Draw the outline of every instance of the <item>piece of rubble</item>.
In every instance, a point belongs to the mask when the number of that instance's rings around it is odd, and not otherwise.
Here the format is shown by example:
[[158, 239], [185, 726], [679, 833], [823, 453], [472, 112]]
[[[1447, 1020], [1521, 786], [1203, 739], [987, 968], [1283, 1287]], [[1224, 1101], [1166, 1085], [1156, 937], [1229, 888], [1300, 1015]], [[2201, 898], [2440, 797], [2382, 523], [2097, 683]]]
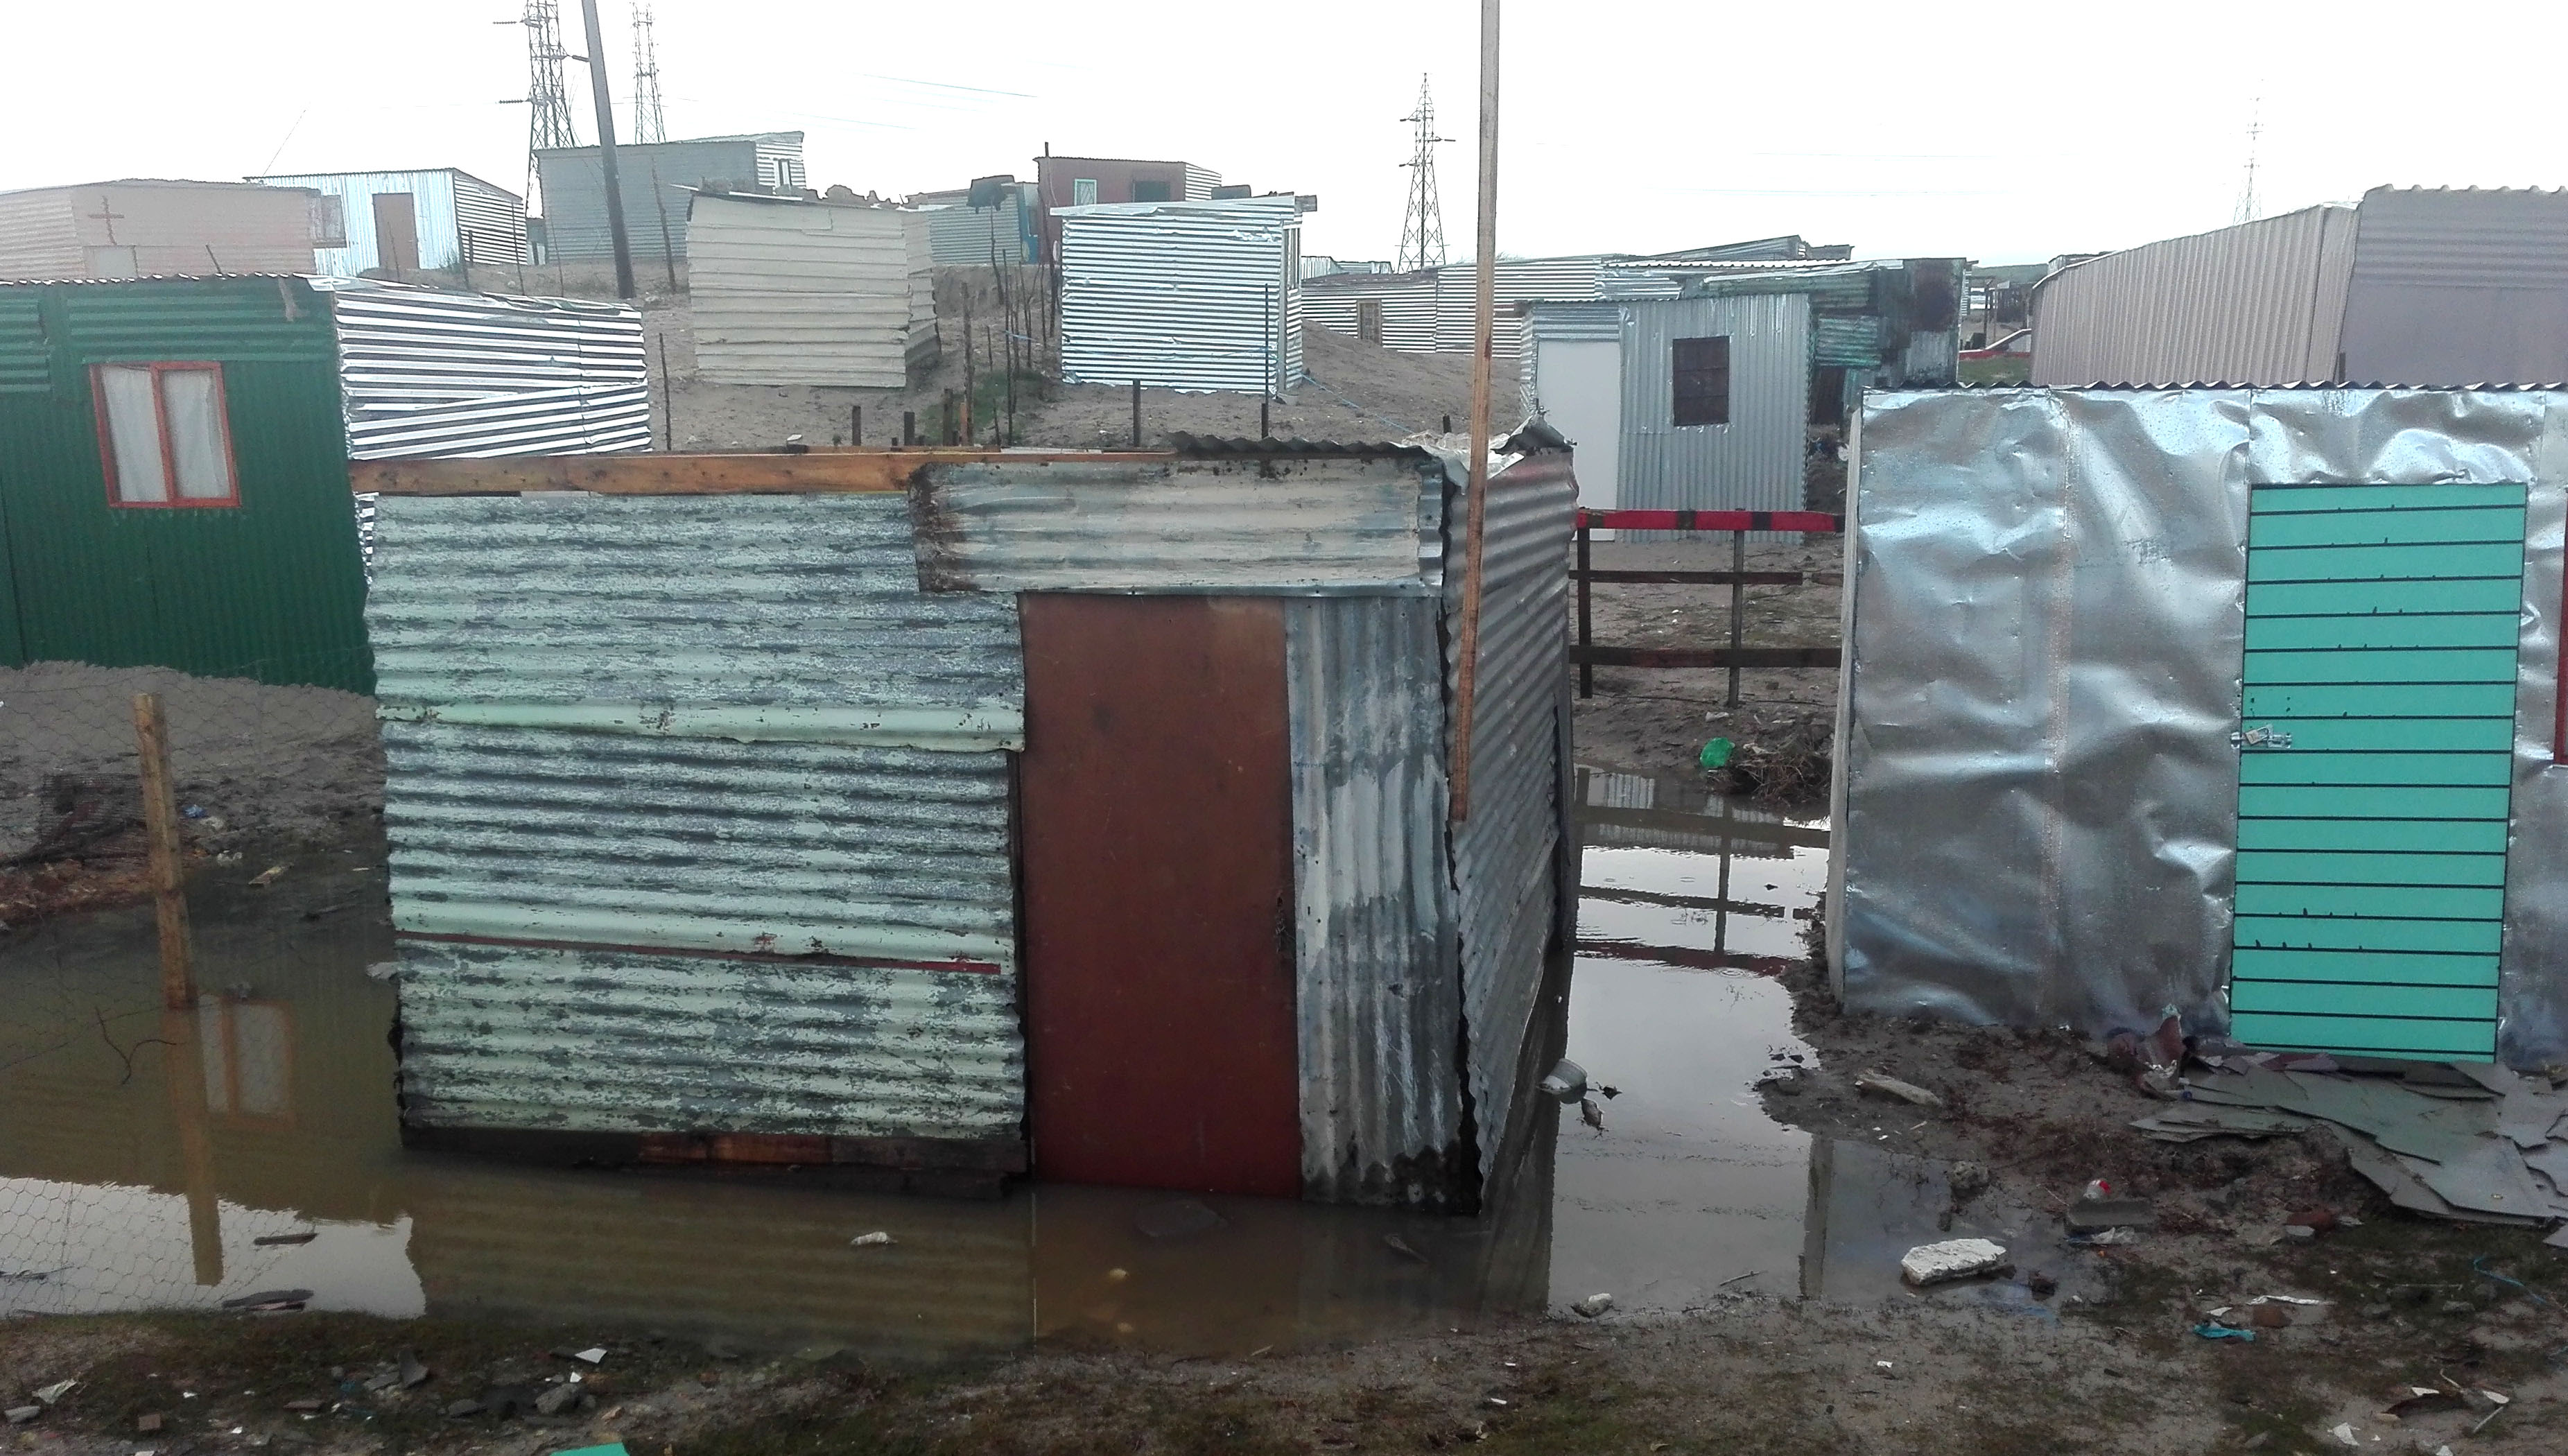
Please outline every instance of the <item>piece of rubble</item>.
[[1875, 1069], [1868, 1069], [1856, 1075], [1855, 1084], [1858, 1089], [1892, 1097], [1921, 1107], [1942, 1109], [1946, 1104], [1940, 1095], [1921, 1087], [1889, 1076]]
[[1594, 1318], [1614, 1307], [1614, 1296], [1607, 1292], [1598, 1292], [1576, 1301], [1572, 1306], [1574, 1311], [1584, 1317]]
[[35, 1421], [43, 1412], [43, 1406], [35, 1404], [9, 1407], [4, 1412], [7, 1423], [11, 1425], [22, 1425]]
[[1989, 1240], [1973, 1238], [1940, 1242], [1911, 1249], [1900, 1261], [1904, 1282], [1916, 1287], [2001, 1272], [2011, 1267], [2006, 1247]]

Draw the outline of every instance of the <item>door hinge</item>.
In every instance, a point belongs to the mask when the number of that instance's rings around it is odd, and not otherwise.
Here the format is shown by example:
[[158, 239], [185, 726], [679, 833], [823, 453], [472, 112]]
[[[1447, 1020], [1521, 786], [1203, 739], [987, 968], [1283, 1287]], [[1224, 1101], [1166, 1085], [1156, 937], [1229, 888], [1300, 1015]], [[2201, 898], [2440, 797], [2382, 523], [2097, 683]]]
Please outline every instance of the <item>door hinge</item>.
[[2292, 746], [2292, 737], [2290, 733], [2276, 730], [2270, 726], [2260, 726], [2229, 734], [2229, 743], [2234, 747], [2251, 747], [2284, 749]]

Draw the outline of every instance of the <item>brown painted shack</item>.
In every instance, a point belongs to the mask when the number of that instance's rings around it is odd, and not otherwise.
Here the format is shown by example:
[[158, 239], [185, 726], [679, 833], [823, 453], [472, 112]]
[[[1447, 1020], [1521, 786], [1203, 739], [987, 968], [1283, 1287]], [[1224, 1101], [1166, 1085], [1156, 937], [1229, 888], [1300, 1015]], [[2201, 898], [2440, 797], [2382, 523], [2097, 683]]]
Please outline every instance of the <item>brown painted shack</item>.
[[1173, 453], [875, 451], [368, 463], [355, 484], [380, 495], [377, 574], [368, 612], [387, 742], [405, 1128], [412, 1143], [645, 1161], [784, 1162], [916, 1187], [989, 1186], [1003, 1175], [1468, 1211], [1528, 1104], [1538, 1006], [1569, 936], [1564, 596], [1575, 484], [1556, 436], [1508, 441], [1489, 489], [1466, 814], [1452, 816], [1463, 468], [1416, 447], [1182, 441]]

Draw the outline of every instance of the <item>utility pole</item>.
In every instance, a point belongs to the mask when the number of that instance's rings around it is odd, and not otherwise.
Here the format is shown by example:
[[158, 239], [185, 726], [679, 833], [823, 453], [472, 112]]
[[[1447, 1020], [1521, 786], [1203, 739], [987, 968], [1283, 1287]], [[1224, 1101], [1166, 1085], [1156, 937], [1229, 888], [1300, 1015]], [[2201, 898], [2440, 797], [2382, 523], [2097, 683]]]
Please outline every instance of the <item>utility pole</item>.
[[1434, 146], [1451, 140], [1436, 135], [1434, 105], [1427, 75], [1422, 75], [1421, 93], [1415, 112], [1402, 120], [1414, 124], [1413, 158], [1402, 165], [1413, 173], [1395, 269], [1402, 272], [1444, 265], [1446, 255], [1435, 170]]
[[611, 98], [596, 0], [581, 0], [598, 135], [598, 143], [619, 298], [630, 299], [637, 296], [619, 181]]
[[1472, 364], [1465, 524], [1464, 576], [1455, 645], [1454, 742], [1449, 784], [1448, 819], [1455, 824], [1466, 820], [1470, 810], [1476, 676], [1484, 571], [1484, 535], [1491, 426], [1500, 57], [1500, 0], [1480, 0], [1478, 156], [1474, 289], [1474, 354]]

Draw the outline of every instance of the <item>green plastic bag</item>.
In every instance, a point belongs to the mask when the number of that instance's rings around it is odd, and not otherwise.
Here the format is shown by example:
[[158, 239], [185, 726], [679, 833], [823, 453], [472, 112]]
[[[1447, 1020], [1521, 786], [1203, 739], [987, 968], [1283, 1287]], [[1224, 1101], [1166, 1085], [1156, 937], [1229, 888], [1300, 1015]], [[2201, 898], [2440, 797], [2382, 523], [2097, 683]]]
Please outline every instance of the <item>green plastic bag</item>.
[[1701, 768], [1707, 773], [1716, 772], [1727, 766], [1736, 751], [1733, 741], [1725, 737], [1717, 737], [1704, 744], [1699, 760]]

